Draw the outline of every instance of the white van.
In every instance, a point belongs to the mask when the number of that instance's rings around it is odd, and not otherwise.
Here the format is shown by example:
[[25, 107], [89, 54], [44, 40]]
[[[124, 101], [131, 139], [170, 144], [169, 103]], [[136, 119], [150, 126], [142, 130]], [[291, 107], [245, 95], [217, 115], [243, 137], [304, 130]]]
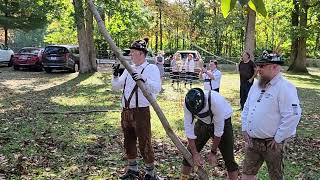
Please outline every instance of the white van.
[[12, 58], [14, 54], [14, 52], [9, 48], [5, 45], [1, 43], [0, 44], [0, 64], [4, 64], [10, 66], [8, 67], [12, 66]]

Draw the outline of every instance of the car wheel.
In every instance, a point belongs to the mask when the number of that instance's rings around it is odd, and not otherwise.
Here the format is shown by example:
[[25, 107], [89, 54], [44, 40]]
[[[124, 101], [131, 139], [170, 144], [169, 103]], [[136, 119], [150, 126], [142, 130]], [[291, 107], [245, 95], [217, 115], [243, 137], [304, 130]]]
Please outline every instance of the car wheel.
[[44, 68], [45, 72], [50, 73], [52, 72], [52, 69], [50, 68]]
[[38, 72], [44, 71], [43, 70], [42, 66], [37, 66], [36, 69], [37, 73]]
[[13, 58], [12, 55], [8, 64], [8, 67], [11, 67], [13, 64]]
[[15, 70], [19, 70], [19, 66], [15, 65], [13, 65], [13, 69]]
[[78, 64], [74, 64], [73, 70], [72, 68], [70, 71], [72, 73], [74, 73], [79, 71], [79, 65]]

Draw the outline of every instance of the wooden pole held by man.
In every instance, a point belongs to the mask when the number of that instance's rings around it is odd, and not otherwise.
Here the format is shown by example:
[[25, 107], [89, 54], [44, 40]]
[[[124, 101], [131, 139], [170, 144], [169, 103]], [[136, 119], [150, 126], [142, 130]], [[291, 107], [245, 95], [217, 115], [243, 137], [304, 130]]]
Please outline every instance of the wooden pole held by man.
[[[175, 134], [171, 128], [165, 116], [160, 107], [156, 101], [146, 89], [144, 83], [140, 81], [137, 81], [136, 83], [152, 106], [157, 114], [167, 134], [172, 141], [178, 149], [183, 155], [189, 163], [193, 166], [194, 162], [193, 164], [192, 156], [190, 153]], [[98, 12], [92, 0], [87, 0], [89, 7], [93, 14], [98, 24], [99, 29], [102, 34], [112, 50], [114, 52], [116, 56], [124, 66], [131, 75], [133, 72], [132, 68], [130, 66], [126, 61], [126, 58], [122, 55], [120, 50], [119, 49], [115, 44], [110, 35], [106, 29], [105, 25]], [[204, 169], [200, 167], [196, 172], [202, 180], [208, 180], [208, 176]]]

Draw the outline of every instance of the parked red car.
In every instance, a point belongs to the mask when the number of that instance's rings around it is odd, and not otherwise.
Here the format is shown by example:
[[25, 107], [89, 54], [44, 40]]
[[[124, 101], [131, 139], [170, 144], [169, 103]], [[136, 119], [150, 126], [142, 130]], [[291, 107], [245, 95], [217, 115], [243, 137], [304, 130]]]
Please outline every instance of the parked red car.
[[44, 49], [32, 47], [24, 47], [26, 48], [22, 48], [19, 52], [14, 54], [13, 61], [13, 66], [14, 70], [18, 70], [21, 68], [27, 68], [34, 69], [38, 71], [42, 71], [42, 59], [41, 55]]

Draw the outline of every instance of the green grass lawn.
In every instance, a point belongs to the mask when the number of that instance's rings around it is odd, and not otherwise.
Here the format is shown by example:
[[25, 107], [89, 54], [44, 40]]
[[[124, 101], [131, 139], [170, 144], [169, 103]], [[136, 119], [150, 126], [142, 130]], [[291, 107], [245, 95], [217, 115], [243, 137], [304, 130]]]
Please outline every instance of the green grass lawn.
[[[120, 125], [120, 112], [116, 112], [81, 114], [57, 114], [53, 115], [41, 113], [45, 111], [77, 111], [95, 109], [101, 109], [120, 110], [120, 101], [121, 93], [111, 91], [111, 74], [106, 73], [84, 74], [75, 74], [59, 73], [47, 74], [43, 72], [13, 71], [8, 68], [0, 68], [0, 129], [0, 178], [15, 179], [116, 179], [123, 170], [125, 163], [122, 145], [122, 135]], [[320, 69], [310, 69], [310, 75], [296, 75], [284, 73], [285, 77], [297, 86], [303, 111], [303, 115], [298, 128], [297, 139], [290, 144], [285, 162], [285, 179], [320, 179], [320, 139], [319, 135], [320, 129], [319, 103], [320, 99]], [[163, 177], [169, 179], [178, 178], [182, 156], [173, 145], [166, 135], [158, 118], [152, 109], [152, 129], [157, 171]], [[186, 140], [183, 130], [183, 110], [182, 105], [187, 89], [181, 88], [179, 92], [171, 87], [169, 80], [165, 80], [164, 87], [165, 91], [159, 95], [157, 99], [173, 130], [182, 140]], [[235, 132], [235, 144], [236, 158], [240, 165], [243, 159], [243, 141], [240, 135], [239, 86], [239, 77], [234, 71], [223, 72], [221, 93], [232, 104], [234, 111], [232, 118]], [[225, 179], [225, 173], [222, 168], [223, 164], [220, 157], [219, 165], [216, 169], [217, 179]], [[259, 173], [259, 179], [269, 179], [265, 165]], [[203, 87], [199, 82], [195, 87]], [[211, 173], [209, 165], [206, 170]]]

